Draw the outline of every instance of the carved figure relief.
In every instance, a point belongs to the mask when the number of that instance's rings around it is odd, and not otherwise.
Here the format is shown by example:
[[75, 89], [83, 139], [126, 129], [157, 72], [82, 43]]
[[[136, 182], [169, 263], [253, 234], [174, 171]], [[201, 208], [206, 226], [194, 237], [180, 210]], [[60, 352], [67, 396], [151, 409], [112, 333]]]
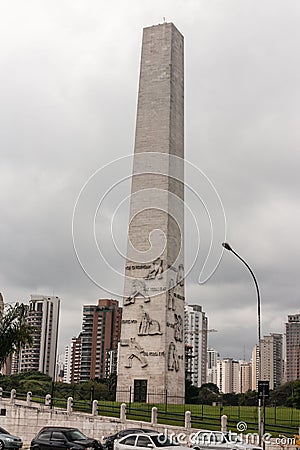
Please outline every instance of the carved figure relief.
[[171, 342], [169, 346], [168, 355], [168, 370], [172, 371], [175, 370], [176, 372], [179, 371], [179, 360], [175, 344], [173, 343], [175, 342]]
[[158, 321], [150, 318], [149, 314], [145, 311], [144, 311], [142, 306], [141, 305], [142, 313], [142, 317], [139, 326], [139, 330], [138, 335], [144, 336], [147, 335], [161, 335], [162, 333], [160, 330], [160, 325]]
[[163, 260], [160, 258], [158, 258], [152, 262], [151, 267], [145, 279], [150, 280], [158, 279], [162, 279], [163, 277], [162, 272], [163, 274]]
[[174, 288], [174, 280], [172, 279], [171, 278], [169, 282], [168, 299], [168, 309], [174, 311], [175, 309], [175, 305]]
[[181, 316], [176, 314], [174, 314], [175, 319], [174, 328], [174, 339], [179, 342], [182, 342], [183, 340], [183, 320]]
[[132, 361], [135, 357], [141, 364], [142, 369], [143, 368], [149, 365], [146, 358], [144, 354], [144, 349], [136, 342], [135, 338], [130, 338], [130, 340], [129, 341], [121, 342], [122, 347], [123, 346], [129, 346], [129, 352], [125, 366], [127, 368], [131, 368], [132, 366]]
[[182, 287], [184, 286], [184, 268], [183, 264], [179, 264], [178, 269], [176, 281], [176, 284]]
[[146, 285], [144, 280], [142, 279], [135, 279], [132, 284], [132, 294], [124, 300], [124, 306], [127, 306], [135, 303], [136, 298], [143, 298], [145, 303], [150, 302], [150, 297], [146, 295]]

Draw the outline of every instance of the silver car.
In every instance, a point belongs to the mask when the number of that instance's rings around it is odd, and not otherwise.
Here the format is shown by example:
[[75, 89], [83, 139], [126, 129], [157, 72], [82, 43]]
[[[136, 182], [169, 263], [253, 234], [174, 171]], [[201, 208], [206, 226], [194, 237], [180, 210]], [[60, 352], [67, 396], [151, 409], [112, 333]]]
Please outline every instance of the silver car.
[[262, 450], [262, 448], [258, 446], [251, 443], [246, 442], [242, 435], [237, 433], [231, 432], [212, 431], [208, 430], [202, 430], [191, 436], [191, 444], [195, 450], [201, 450], [205, 449], [216, 450], [228, 449], [237, 450]]
[[163, 434], [153, 432], [148, 434], [142, 433], [136, 433], [128, 435], [116, 441], [115, 440], [114, 449], [117, 450], [141, 450], [146, 448], [151, 449], [159, 449], [164, 448], [164, 450], [190, 450], [190, 447], [180, 446], [171, 440]]

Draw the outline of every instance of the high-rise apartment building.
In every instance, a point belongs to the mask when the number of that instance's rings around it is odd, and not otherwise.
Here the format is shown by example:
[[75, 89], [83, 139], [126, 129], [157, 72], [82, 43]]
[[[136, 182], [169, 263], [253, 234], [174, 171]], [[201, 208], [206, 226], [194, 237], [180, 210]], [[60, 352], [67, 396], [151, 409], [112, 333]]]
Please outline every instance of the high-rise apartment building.
[[81, 340], [81, 356], [80, 381], [84, 381], [96, 378], [105, 378], [106, 370], [106, 355], [108, 350], [117, 349], [118, 344], [120, 337], [122, 313], [122, 309], [117, 300], [105, 299], [100, 299], [97, 305], [85, 305], [83, 308], [83, 322]]
[[117, 374], [118, 354], [118, 349], [116, 348], [114, 349], [108, 350], [106, 353], [106, 360], [105, 377], [107, 378], [111, 376], [111, 375], [115, 375]]
[[252, 390], [258, 391], [259, 372], [259, 356], [258, 345], [256, 345], [253, 347], [252, 354], [251, 364], [252, 368], [252, 380], [251, 384], [252, 386]]
[[220, 359], [218, 357], [216, 367], [213, 372], [214, 376], [213, 381], [219, 388], [220, 392], [225, 393], [244, 393], [252, 389], [252, 367], [251, 362], [247, 362], [242, 360], [238, 361], [232, 358], [228, 358]]
[[262, 380], [269, 381], [271, 390], [277, 387], [282, 383], [283, 379], [283, 338], [282, 334], [274, 333], [269, 334], [271, 335], [264, 336], [260, 343], [261, 364], [260, 379]]
[[250, 362], [240, 361], [240, 393], [245, 393], [250, 390], [252, 390], [252, 363]]
[[28, 345], [20, 351], [19, 360], [19, 371], [29, 371], [27, 370], [39, 371], [55, 378], [56, 360], [57, 352], [58, 332], [60, 305], [60, 299], [56, 296], [31, 295], [27, 315], [27, 322], [34, 327], [33, 340], [33, 344], [30, 348]]
[[82, 333], [80, 333], [78, 337], [74, 337], [72, 338], [71, 347], [71, 383], [76, 383], [80, 382], [81, 364], [81, 359], [82, 337]]
[[288, 315], [288, 321], [286, 324], [286, 358], [285, 375], [286, 381], [291, 381], [295, 380], [300, 379], [300, 314], [295, 314], [293, 315]]
[[63, 381], [66, 383], [71, 383], [71, 378], [72, 358], [72, 343], [71, 345], [67, 345], [65, 348], [64, 359], [64, 366]]
[[209, 348], [207, 352], [207, 383], [212, 383], [217, 384], [217, 362], [220, 356], [218, 352], [214, 349], [213, 348]]
[[239, 362], [230, 358], [225, 358], [225, 359], [217, 361], [217, 385], [219, 388], [220, 392], [225, 393], [223, 394], [230, 393], [240, 393], [239, 370]]
[[207, 374], [207, 328], [208, 320], [205, 314], [202, 310], [202, 307], [198, 305], [187, 305], [185, 308], [185, 317], [184, 328], [185, 344], [193, 349], [191, 350], [190, 377], [192, 384], [199, 387], [206, 382]]
[[193, 350], [193, 346], [190, 344], [185, 344], [185, 377], [186, 381], [192, 382], [193, 368], [193, 357], [194, 359]]
[[65, 368], [64, 361], [64, 354], [58, 354], [56, 363], [55, 380], [57, 382], [63, 382], [64, 380], [64, 372]]

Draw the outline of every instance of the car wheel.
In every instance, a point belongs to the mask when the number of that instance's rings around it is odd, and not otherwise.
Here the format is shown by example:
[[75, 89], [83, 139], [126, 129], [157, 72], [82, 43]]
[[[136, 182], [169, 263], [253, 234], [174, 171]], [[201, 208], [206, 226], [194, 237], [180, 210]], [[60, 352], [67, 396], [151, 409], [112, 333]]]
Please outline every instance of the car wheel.
[[0, 442], [0, 450], [3, 450], [4, 448], [4, 444], [1, 440]]

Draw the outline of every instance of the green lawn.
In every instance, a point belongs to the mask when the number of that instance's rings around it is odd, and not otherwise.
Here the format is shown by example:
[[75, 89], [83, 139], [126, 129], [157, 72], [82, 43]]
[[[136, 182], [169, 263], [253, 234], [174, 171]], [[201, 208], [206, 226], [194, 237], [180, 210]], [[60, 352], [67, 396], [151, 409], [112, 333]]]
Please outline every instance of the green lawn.
[[[223, 414], [227, 415], [228, 419], [228, 428], [233, 431], [237, 431], [237, 422], [246, 422], [248, 432], [257, 432], [258, 410], [256, 406], [226, 406], [222, 407], [218, 406], [202, 405], [182, 405], [162, 404], [156, 405], [136, 403], [127, 404], [127, 419], [136, 420], [150, 422], [152, 405], [158, 407], [158, 423], [183, 426], [185, 411], [191, 411], [192, 425], [195, 428], [210, 429], [220, 429], [220, 419]], [[300, 424], [300, 410], [292, 408], [280, 407], [265, 407], [265, 429], [273, 435], [284, 434], [290, 436], [298, 433], [298, 428]], [[120, 403], [108, 401], [99, 401], [98, 407], [99, 415], [115, 417], [119, 417], [120, 411]], [[91, 401], [74, 400], [74, 410], [91, 413]], [[66, 399], [54, 399], [54, 407], [66, 409]], [[44, 401], [34, 396], [33, 401]]]
[[[150, 421], [152, 406], [157, 406], [158, 410], [158, 422], [173, 425], [184, 426], [184, 414], [187, 410], [191, 411], [192, 422], [192, 426], [196, 428], [220, 429], [220, 419], [223, 414], [227, 415], [229, 428], [233, 431], [237, 431], [236, 426], [238, 422], [246, 422], [248, 432], [253, 432], [257, 431], [258, 415], [258, 409], [254, 406], [226, 406], [222, 407], [218, 406], [200, 405], [155, 405], [132, 403], [131, 405], [127, 404], [127, 418], [134, 420], [139, 420]], [[298, 428], [300, 424], [300, 410], [292, 408], [278, 407], [265, 407], [265, 425], [266, 431], [275, 435], [280, 433], [290, 435], [298, 433]], [[99, 402], [99, 414], [109, 415], [109, 410], [106, 410], [106, 402]], [[118, 412], [119, 404], [108, 402], [116, 406], [114, 409], [116, 416]]]

